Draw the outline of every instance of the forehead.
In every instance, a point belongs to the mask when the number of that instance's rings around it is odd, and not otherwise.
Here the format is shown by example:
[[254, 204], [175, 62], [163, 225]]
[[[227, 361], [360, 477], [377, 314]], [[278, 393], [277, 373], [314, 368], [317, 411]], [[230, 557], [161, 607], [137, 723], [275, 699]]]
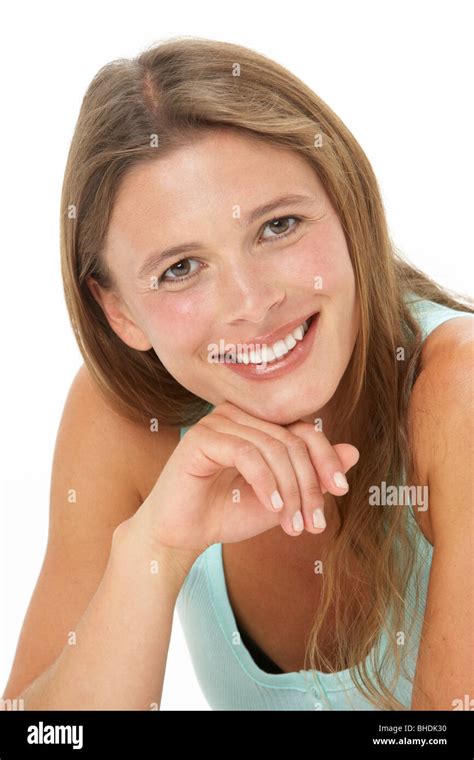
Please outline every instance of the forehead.
[[124, 245], [140, 250], [147, 247], [152, 240], [167, 242], [168, 237], [186, 237], [186, 225], [203, 225], [203, 233], [217, 213], [230, 220], [236, 205], [241, 207], [242, 213], [278, 196], [293, 193], [313, 193], [324, 197], [324, 190], [315, 171], [304, 158], [293, 150], [237, 132], [225, 129], [209, 131], [194, 141], [152, 161], [133, 167], [123, 180], [114, 204], [107, 237], [107, 248], [114, 247], [114, 252]]
[[[223, 130], [214, 130], [190, 144], [179, 148], [161, 158], [133, 167], [123, 181], [115, 203], [117, 216], [123, 211], [140, 211], [145, 201], [146, 207], [155, 201], [166, 207], [177, 200], [183, 203], [189, 201], [196, 205], [208, 200], [217, 202], [231, 199], [235, 203], [256, 200], [261, 201], [263, 194], [277, 190], [281, 193], [298, 188], [285, 188], [292, 183], [302, 183], [300, 190], [320, 187], [316, 173], [305, 159], [293, 150], [242, 134]], [[180, 207], [172, 209], [179, 213]]]

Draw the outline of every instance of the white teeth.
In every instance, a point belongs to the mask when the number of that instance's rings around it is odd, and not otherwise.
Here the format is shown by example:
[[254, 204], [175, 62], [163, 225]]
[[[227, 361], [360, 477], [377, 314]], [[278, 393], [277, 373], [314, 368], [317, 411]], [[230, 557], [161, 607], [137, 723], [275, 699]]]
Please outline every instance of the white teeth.
[[293, 335], [292, 334], [290, 335], [284, 339], [284, 341], [286, 345], [289, 350], [293, 348], [296, 344], [297, 342]]
[[252, 364], [268, 363], [282, 357], [294, 348], [298, 342], [302, 340], [309, 327], [307, 319], [305, 322], [293, 329], [291, 333], [283, 339], [276, 341], [272, 346], [252, 347], [238, 351], [236, 359], [237, 363]]
[[260, 363], [261, 361], [260, 350], [255, 348], [250, 348], [249, 350], [250, 362], [253, 363]]
[[279, 358], [287, 353], [288, 353], [289, 349], [286, 345], [285, 341], [283, 340], [278, 340], [273, 344], [272, 348], [277, 358]]
[[273, 361], [276, 357], [275, 353], [270, 346], [263, 346], [262, 351], [261, 350], [262, 361], [268, 362]]
[[250, 361], [249, 356], [247, 351], [238, 351], [237, 354], [237, 362], [240, 363], [249, 364]]
[[304, 333], [304, 329], [301, 325], [297, 327], [291, 333], [296, 340], [302, 340]]

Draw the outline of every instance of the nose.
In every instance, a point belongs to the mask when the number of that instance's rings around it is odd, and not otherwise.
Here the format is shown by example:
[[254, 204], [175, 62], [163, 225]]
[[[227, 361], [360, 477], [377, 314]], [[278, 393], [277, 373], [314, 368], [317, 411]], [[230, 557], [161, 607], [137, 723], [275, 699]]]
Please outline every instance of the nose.
[[264, 322], [269, 311], [276, 308], [285, 298], [285, 289], [271, 270], [262, 271], [261, 267], [247, 261], [241, 263], [239, 267], [233, 267], [228, 271], [221, 288], [222, 308], [222, 314], [226, 314], [225, 321], [230, 325], [237, 325], [244, 322], [251, 323], [256, 326]]

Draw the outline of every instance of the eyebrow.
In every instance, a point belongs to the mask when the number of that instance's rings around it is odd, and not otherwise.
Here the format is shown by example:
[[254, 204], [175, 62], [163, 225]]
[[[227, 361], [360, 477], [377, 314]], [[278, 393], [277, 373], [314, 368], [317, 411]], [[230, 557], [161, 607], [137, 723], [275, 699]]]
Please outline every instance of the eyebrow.
[[[155, 269], [158, 264], [165, 260], [175, 256], [191, 252], [203, 247], [203, 244], [198, 241], [193, 241], [168, 248], [160, 252], [152, 252], [145, 260], [139, 270], [137, 276], [138, 279], [144, 279], [149, 273]], [[274, 199], [253, 209], [247, 216], [245, 220], [245, 225], [248, 226], [262, 216], [272, 211], [281, 206], [291, 204], [308, 205], [316, 201], [315, 197], [298, 194], [289, 194]]]

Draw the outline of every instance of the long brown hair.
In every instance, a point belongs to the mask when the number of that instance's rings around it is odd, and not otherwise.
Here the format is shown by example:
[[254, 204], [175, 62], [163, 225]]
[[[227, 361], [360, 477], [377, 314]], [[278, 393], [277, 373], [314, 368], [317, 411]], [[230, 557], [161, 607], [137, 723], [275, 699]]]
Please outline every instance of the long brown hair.
[[[383, 663], [374, 661], [375, 676], [364, 668], [367, 650], [378, 656], [380, 632], [392, 610], [389, 638], [397, 675], [405, 667], [397, 637], [401, 631], [409, 637], [405, 612], [409, 581], [415, 569], [416, 550], [405, 507], [375, 510], [368, 502], [369, 487], [382, 482], [398, 484], [413, 471], [408, 416], [409, 395], [418, 372], [422, 340], [420, 328], [406, 304], [406, 292], [464, 312], [474, 312], [470, 299], [451, 294], [405, 260], [389, 238], [381, 195], [371, 165], [354, 136], [327, 104], [287, 69], [255, 51], [239, 45], [193, 37], [177, 37], [152, 46], [133, 59], [118, 59], [99, 69], [84, 97], [69, 151], [61, 198], [61, 255], [64, 290], [71, 322], [83, 359], [108, 402], [124, 416], [148, 427], [151, 417], [166, 425], [193, 425], [213, 407], [184, 388], [165, 369], [153, 349], [141, 351], [131, 349], [114, 333], [86, 283], [91, 276], [104, 288], [116, 287], [102, 255], [114, 199], [127, 172], [139, 163], [152, 161], [194, 141], [210, 129], [227, 128], [295, 151], [307, 160], [322, 182], [343, 226], [352, 262], [361, 314], [361, 327], [345, 379], [350, 390], [339, 409], [340, 430], [336, 430], [333, 442], [350, 441], [360, 449], [360, 462], [348, 475], [350, 491], [336, 501], [342, 523], [325, 559], [322, 598], [305, 651], [312, 670], [338, 671], [352, 667], [357, 687], [378, 709], [407, 709], [393, 694], [394, 681], [385, 683]], [[333, 614], [334, 648], [330, 661], [319, 650], [320, 633], [328, 614]], [[340, 607], [349, 580], [353, 602], [349, 620]], [[361, 570], [360, 580], [350, 573], [349, 556], [356, 556]], [[351, 430], [352, 438], [338, 438], [343, 428]], [[414, 619], [421, 609], [416, 599], [410, 618]], [[396, 351], [403, 347], [404, 361], [397, 360]], [[370, 612], [361, 599], [372, 599]]]

